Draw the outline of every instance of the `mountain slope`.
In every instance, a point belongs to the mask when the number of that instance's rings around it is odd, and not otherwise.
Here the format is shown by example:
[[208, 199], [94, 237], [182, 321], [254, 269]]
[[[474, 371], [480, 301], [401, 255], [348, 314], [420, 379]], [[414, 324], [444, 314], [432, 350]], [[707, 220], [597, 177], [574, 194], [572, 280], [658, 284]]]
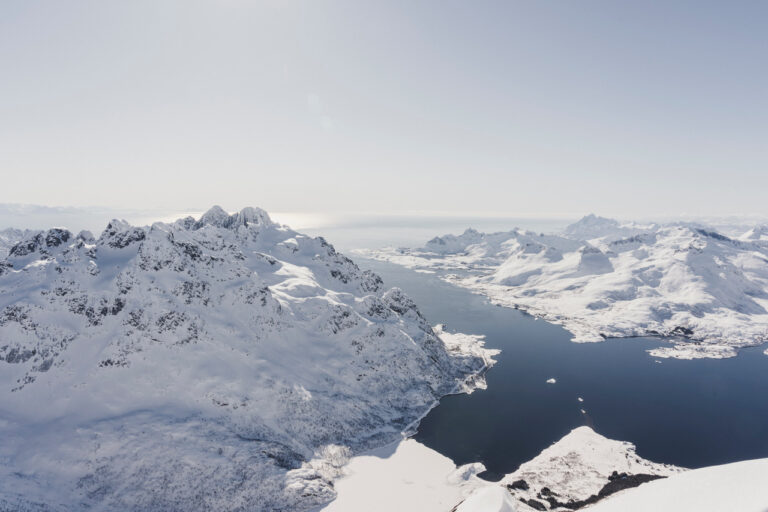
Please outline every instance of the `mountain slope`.
[[656, 357], [726, 357], [735, 355], [735, 348], [760, 344], [768, 340], [768, 243], [751, 234], [739, 240], [730, 238], [704, 226], [687, 223], [640, 226], [589, 216], [564, 230], [563, 235], [546, 235], [517, 230], [504, 233], [484, 234], [473, 231], [433, 239], [420, 249], [395, 249], [363, 252], [367, 256], [416, 268], [440, 272], [445, 279], [484, 294], [498, 304], [524, 309], [547, 320], [562, 324], [573, 333], [575, 341], [599, 341], [605, 338], [649, 335], [678, 336], [697, 343], [681, 343], [653, 351]]
[[636, 486], [644, 482], [677, 474], [685, 470], [680, 467], [652, 462], [637, 455], [633, 444], [606, 438], [585, 425], [575, 429], [531, 460], [523, 464], [513, 473], [506, 475], [500, 482], [516, 500], [535, 509], [540, 509], [545, 506], [547, 510], [571, 510], [588, 506], [621, 489]]
[[467, 380], [491, 362], [475, 337], [437, 336], [415, 306], [399, 289], [384, 290], [380, 277], [362, 270], [320, 238], [309, 238], [272, 222], [264, 211], [248, 208], [232, 216], [215, 206], [198, 220], [187, 218], [142, 229], [114, 220], [98, 238], [57, 229], [31, 235], [14, 246], [0, 266], [0, 433], [7, 442], [0, 445], [0, 510], [85, 510], [89, 508], [131, 510], [302, 510], [333, 498], [332, 480], [349, 453], [394, 440], [444, 394], [468, 388]]
[[596, 512], [642, 512], [651, 510], [661, 512], [719, 512], [725, 510], [744, 512], [764, 512], [768, 506], [768, 459], [757, 459], [717, 466], [705, 467], [644, 484], [635, 489], [631, 489], [608, 499], [588, 510]]

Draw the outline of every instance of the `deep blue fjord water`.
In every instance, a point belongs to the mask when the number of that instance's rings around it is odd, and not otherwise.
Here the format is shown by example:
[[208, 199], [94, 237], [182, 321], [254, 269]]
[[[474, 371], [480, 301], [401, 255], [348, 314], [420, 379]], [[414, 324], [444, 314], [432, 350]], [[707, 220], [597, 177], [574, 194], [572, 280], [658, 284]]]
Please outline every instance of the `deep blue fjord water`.
[[[485, 298], [441, 281], [435, 275], [418, 273], [392, 264], [357, 259], [359, 264], [380, 274], [388, 286], [399, 286], [416, 301], [431, 324], [444, 323], [449, 331], [486, 335], [486, 347], [502, 349], [496, 364], [486, 375], [488, 388], [471, 394], [445, 397], [423, 420], [414, 438], [458, 463], [483, 462], [489, 471], [484, 476], [492, 480], [512, 471], [577, 426], [588, 425], [606, 437], [634, 442], [641, 457], [692, 468], [768, 456], [768, 357], [762, 353], [763, 347], [742, 350], [738, 357], [722, 360], [693, 360], [657, 359], [648, 355], [645, 350], [665, 344], [664, 340], [649, 338], [620, 339], [590, 344], [573, 344], [566, 330], [512, 309], [491, 305]], [[556, 378], [556, 384], [546, 384], [548, 378]]]

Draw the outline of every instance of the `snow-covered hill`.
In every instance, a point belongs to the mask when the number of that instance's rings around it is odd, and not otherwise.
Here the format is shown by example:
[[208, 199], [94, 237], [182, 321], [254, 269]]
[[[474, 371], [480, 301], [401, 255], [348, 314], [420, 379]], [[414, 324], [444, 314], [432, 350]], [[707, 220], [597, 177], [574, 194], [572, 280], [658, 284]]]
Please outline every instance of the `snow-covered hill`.
[[690, 470], [654, 463], [639, 457], [630, 443], [611, 440], [599, 435], [587, 427], [580, 427], [570, 433], [512, 474], [508, 475], [497, 485], [475, 486], [471, 493], [454, 509], [458, 512], [515, 512], [587, 510], [597, 512], [719, 512], [723, 511], [762, 512], [768, 509], [768, 458]]
[[216, 206], [202, 216], [139, 228], [113, 220], [99, 237], [57, 229], [27, 234], [0, 263], [0, 450], [0, 510], [304, 510], [334, 497], [333, 480], [350, 453], [391, 442], [423, 415], [440, 396], [482, 384], [479, 374], [491, 361], [479, 338], [433, 331], [413, 302], [399, 289], [384, 290], [380, 277], [362, 270], [320, 238], [309, 238], [271, 221], [265, 211], [249, 208], [231, 216]]
[[575, 429], [531, 460], [521, 465], [518, 470], [504, 477], [500, 482], [516, 500], [535, 510], [572, 510], [585, 507], [621, 490], [637, 486], [643, 483], [679, 473], [685, 469], [670, 465], [657, 463], [642, 458], [637, 455], [633, 444], [606, 438], [585, 425]]
[[523, 309], [553, 322], [560, 323], [574, 334], [574, 341], [599, 341], [607, 337], [655, 335], [680, 337], [678, 344], [653, 351], [656, 357], [726, 357], [735, 355], [735, 348], [768, 342], [768, 242], [762, 239], [762, 228], [755, 228], [738, 239], [730, 238], [704, 226], [690, 223], [659, 225], [623, 224], [591, 215], [568, 227], [561, 235], [546, 235], [520, 230], [486, 235], [470, 229], [458, 236], [449, 235], [432, 239], [423, 248], [362, 251], [363, 255], [421, 270], [438, 272], [447, 280], [486, 295], [498, 304]]
[[664, 479], [656, 480], [618, 494], [590, 508], [589, 512], [719, 512], [723, 511], [754, 512], [765, 512], [768, 508], [768, 459], [757, 459], [716, 466], [707, 467], [689, 471]]
[[[362, 510], [373, 512], [388, 512], [394, 510], [418, 510], [424, 512], [530, 512], [539, 510], [566, 511], [584, 509], [626, 490], [685, 472], [683, 468], [651, 462], [638, 456], [633, 444], [609, 439], [584, 426], [575, 429], [497, 483], [487, 482], [475, 476], [486, 468], [480, 463], [467, 464], [457, 468], [449, 459], [411, 439], [356, 457], [343, 469], [344, 475], [338, 482], [339, 498], [324, 508], [323, 512], [355, 512]], [[725, 494], [728, 490], [720, 487], [720, 492]]]

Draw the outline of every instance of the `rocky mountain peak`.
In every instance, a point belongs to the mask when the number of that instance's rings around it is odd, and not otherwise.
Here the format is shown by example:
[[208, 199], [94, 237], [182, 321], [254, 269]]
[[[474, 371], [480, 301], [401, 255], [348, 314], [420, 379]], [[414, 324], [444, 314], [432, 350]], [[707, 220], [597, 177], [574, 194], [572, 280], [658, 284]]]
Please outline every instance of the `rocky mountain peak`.
[[234, 214], [230, 215], [217, 204], [203, 214], [200, 218], [194, 225], [194, 229], [199, 229], [208, 225], [223, 228], [232, 229], [236, 229], [241, 226], [262, 225], [269, 225], [273, 224], [267, 212], [259, 208], [247, 207]]
[[[274, 224], [265, 211], [249, 207], [231, 216], [216, 206], [201, 217], [137, 228], [123, 221], [112, 220], [98, 239], [56, 228], [35, 234], [13, 247], [15, 255], [0, 263], [0, 417], [14, 416], [15, 422], [0, 422], [0, 438], [28, 440], [24, 443], [10, 442], [7, 456], [17, 462], [0, 467], [0, 510], [31, 510], [29, 502], [3, 502], [26, 485], [26, 492], [69, 511], [90, 507], [114, 510], [304, 510], [328, 501], [334, 493], [330, 478], [310, 464], [328, 447], [362, 450], [396, 439], [437, 400], [487, 364], [478, 354], [447, 347], [409, 297], [399, 290], [385, 291], [381, 278], [360, 268], [326, 242]], [[34, 467], [34, 482], [22, 473]], [[43, 459], [56, 465], [34, 466]], [[28, 424], [52, 426], [30, 429]]]

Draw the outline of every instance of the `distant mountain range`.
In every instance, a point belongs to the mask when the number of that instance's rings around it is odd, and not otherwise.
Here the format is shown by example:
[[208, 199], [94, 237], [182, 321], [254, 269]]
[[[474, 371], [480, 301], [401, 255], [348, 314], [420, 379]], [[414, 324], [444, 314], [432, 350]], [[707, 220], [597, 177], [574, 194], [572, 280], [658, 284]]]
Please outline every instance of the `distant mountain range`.
[[695, 223], [647, 224], [627, 223], [590, 215], [553, 236], [518, 229], [488, 234], [469, 229], [460, 235], [446, 235], [432, 239], [423, 247], [360, 251], [362, 255], [425, 271], [436, 271], [446, 280], [486, 295], [495, 303], [524, 310], [561, 325], [574, 334], [574, 341], [599, 341], [606, 338], [655, 335], [677, 337], [677, 344], [652, 351], [656, 357], [727, 357], [735, 355], [736, 348], [762, 344], [768, 340], [768, 226], [757, 226], [737, 237], [729, 237], [712, 228]]

